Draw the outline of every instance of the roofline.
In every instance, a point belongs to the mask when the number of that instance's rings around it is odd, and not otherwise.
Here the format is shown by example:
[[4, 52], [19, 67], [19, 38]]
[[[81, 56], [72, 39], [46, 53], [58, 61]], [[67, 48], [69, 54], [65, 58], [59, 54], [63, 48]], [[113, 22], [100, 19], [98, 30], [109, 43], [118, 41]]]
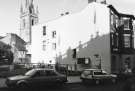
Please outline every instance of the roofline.
[[107, 7], [111, 9], [113, 12], [114, 10], [114, 14], [115, 13], [120, 17], [129, 17], [135, 20], [135, 19], [134, 15], [128, 14], [119, 13], [114, 7], [113, 5], [108, 5]]

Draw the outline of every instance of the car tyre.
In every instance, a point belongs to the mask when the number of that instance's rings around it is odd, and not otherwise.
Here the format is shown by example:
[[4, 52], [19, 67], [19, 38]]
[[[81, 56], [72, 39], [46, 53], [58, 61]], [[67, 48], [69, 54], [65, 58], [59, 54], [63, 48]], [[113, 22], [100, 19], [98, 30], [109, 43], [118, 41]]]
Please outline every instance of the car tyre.
[[111, 80], [113, 84], [114, 84], [118, 81], [114, 78]]
[[99, 80], [95, 80], [95, 84], [98, 85], [100, 84], [100, 81]]
[[20, 88], [26, 88], [28, 85], [26, 83], [22, 82], [23, 83], [19, 83], [18, 86]]
[[84, 79], [82, 79], [82, 83], [86, 83], [86, 80]]

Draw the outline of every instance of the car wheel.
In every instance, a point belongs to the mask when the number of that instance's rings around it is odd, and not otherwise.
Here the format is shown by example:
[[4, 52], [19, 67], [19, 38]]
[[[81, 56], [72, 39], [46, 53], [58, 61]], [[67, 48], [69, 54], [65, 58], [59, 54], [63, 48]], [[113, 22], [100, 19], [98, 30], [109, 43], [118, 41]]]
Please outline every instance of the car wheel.
[[82, 83], [86, 83], [86, 80], [84, 79], [82, 79]]
[[113, 78], [111, 81], [113, 82], [111, 83], [116, 83], [116, 79]]
[[99, 80], [95, 80], [95, 84], [98, 85], [100, 84], [100, 81]]
[[26, 88], [27, 86], [27, 84], [23, 82], [21, 83], [20, 84], [19, 82], [18, 87], [22, 88]]

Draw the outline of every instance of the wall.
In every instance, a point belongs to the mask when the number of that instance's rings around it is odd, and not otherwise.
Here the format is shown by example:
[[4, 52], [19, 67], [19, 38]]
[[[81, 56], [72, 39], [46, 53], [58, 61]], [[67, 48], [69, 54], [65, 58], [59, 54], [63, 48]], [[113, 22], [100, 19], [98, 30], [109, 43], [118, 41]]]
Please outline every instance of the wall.
[[[93, 35], [93, 38], [95, 38], [97, 34], [96, 35], [97, 30], [99, 32], [99, 36], [103, 36], [104, 35], [109, 34], [110, 30], [109, 21], [109, 10], [106, 5], [98, 3], [92, 2], [94, 3], [90, 3], [85, 9], [78, 13], [72, 14], [70, 14], [63, 16], [62, 17], [52, 21], [48, 21], [48, 22], [36, 25], [32, 28], [32, 46], [31, 51], [33, 59], [32, 57], [33, 62], [38, 62], [38, 61], [42, 62], [42, 61], [46, 62], [46, 58], [48, 60], [50, 56], [50, 59], [60, 55], [60, 54], [62, 55], [66, 54], [66, 51], [70, 48], [72, 49], [77, 47], [80, 40], [82, 43], [82, 44], [90, 40], [91, 39], [91, 35]], [[57, 43], [57, 47], [56, 52], [54, 52], [49, 48], [45, 51], [43, 53], [42, 48], [42, 43], [43, 39], [47, 40], [47, 39], [51, 41], [50, 35], [48, 35], [45, 37], [42, 36], [42, 30], [43, 26], [46, 26], [46, 31], [50, 34], [51, 31], [56, 30], [57, 34], [56, 43]], [[71, 60], [66, 60], [69, 61]], [[106, 43], [108, 43], [107, 41]], [[95, 46], [94, 48], [96, 48]], [[98, 48], [100, 48], [99, 46]]]
[[25, 46], [25, 42], [18, 36], [16, 34], [8, 33], [7, 35], [0, 40], [1, 41], [6, 44], [10, 45], [11, 47], [11, 51], [13, 52], [14, 56], [14, 62], [21, 62], [20, 58], [24, 60], [22, 61], [25, 62], [25, 55], [26, 51]]

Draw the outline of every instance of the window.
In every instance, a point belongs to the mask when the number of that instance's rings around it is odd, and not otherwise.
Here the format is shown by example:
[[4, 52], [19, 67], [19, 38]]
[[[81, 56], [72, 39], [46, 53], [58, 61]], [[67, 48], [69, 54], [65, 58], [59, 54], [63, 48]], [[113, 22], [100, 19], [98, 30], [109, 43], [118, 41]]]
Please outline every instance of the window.
[[129, 19], [125, 19], [123, 20], [124, 24], [124, 29], [129, 30]]
[[114, 17], [112, 13], [111, 15], [111, 25], [113, 25], [113, 17]]
[[58, 74], [53, 71], [46, 70], [46, 76], [58, 76], [56, 75]]
[[110, 20], [111, 26], [111, 32], [115, 32], [117, 27], [118, 27], [120, 22], [118, 16], [113, 13], [112, 13], [110, 17], [111, 21]]
[[46, 74], [45, 70], [40, 70], [39, 73], [40, 71], [40, 76], [46, 76]]
[[46, 26], [43, 26], [43, 36], [46, 35]]
[[23, 28], [25, 28], [25, 19], [23, 19]]
[[82, 73], [86, 76], [90, 75], [94, 75], [92, 73], [92, 71], [86, 70]]
[[52, 38], [56, 38], [56, 31], [53, 31], [52, 34]]
[[94, 71], [94, 75], [104, 75], [106, 73], [102, 73], [102, 71], [97, 72], [99, 71], [95, 72]]
[[118, 33], [113, 33], [115, 34], [111, 34], [112, 44], [113, 47], [117, 48], [119, 46], [119, 42]]
[[46, 49], [46, 41], [43, 41], [43, 51], [47, 50]]
[[119, 23], [119, 19], [117, 17], [116, 22], [116, 29], [120, 24]]
[[52, 43], [52, 49], [56, 50], [56, 43]]
[[130, 47], [130, 34], [124, 34], [124, 47]]
[[124, 25], [124, 21], [123, 18], [120, 18], [120, 26], [123, 25]]
[[33, 18], [31, 22], [32, 26], [34, 25], [34, 21]]

